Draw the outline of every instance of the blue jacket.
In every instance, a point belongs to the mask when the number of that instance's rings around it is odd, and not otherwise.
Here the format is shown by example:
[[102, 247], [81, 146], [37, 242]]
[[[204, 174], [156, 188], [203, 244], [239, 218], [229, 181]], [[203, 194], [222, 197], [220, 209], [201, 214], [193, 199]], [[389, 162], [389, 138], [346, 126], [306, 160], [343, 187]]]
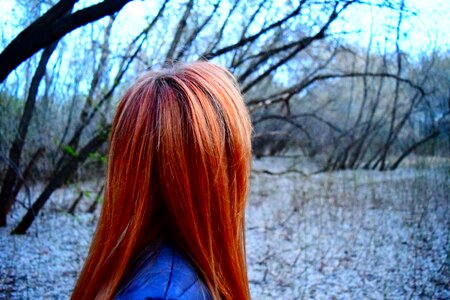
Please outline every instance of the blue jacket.
[[208, 289], [202, 280], [198, 275], [195, 269], [186, 259], [183, 255], [171, 247], [167, 246], [162, 246], [158, 252], [140, 258], [138, 264], [131, 277], [132, 278], [119, 292], [114, 300], [138, 300], [143, 299], [160, 300], [164, 299], [183, 300], [208, 300], [212, 299]]

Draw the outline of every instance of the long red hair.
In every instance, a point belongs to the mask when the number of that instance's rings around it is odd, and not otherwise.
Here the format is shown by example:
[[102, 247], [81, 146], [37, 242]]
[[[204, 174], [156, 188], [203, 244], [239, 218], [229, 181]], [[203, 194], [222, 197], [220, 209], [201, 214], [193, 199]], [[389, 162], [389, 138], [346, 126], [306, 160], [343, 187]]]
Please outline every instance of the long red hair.
[[113, 299], [126, 277], [133, 260], [148, 244], [163, 238], [175, 244], [188, 256], [209, 288], [214, 299], [250, 299], [245, 252], [245, 209], [251, 158], [251, 125], [249, 116], [235, 79], [227, 70], [209, 62], [197, 62], [186, 64], [177, 64], [166, 69], [146, 73], [127, 91], [118, 106], [111, 133], [104, 203], [89, 253], [71, 299]]

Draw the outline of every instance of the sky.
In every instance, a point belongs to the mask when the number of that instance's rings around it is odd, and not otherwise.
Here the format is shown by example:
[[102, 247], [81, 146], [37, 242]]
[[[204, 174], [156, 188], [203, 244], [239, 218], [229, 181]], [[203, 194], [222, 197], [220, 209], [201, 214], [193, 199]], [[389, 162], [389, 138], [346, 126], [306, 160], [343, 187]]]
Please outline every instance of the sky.
[[[414, 55], [423, 52], [428, 52], [435, 46], [442, 51], [450, 52], [450, 0], [405, 0], [406, 12], [401, 26], [402, 34], [400, 41], [401, 48]], [[347, 35], [348, 39], [357, 43], [367, 44], [369, 40], [371, 24], [374, 23], [374, 43], [382, 45], [387, 34], [393, 42], [395, 39], [395, 28], [389, 27], [397, 24], [398, 16], [398, 11], [390, 10], [385, 8], [381, 9], [374, 7], [362, 7], [362, 5], [354, 5], [347, 10], [342, 17], [341, 21], [335, 24], [334, 30], [339, 31], [361, 31], [353, 35]], [[373, 0], [369, 2], [379, 2]]]
[[[450, 0], [408, 0], [414, 6], [418, 8], [420, 14], [417, 19], [418, 24], [418, 29], [430, 34], [431, 39], [437, 39], [440, 46], [444, 49], [450, 50]], [[425, 38], [419, 42], [422, 44], [428, 42]]]
[[[450, 53], [450, 5], [450, 0], [405, 0], [406, 9], [403, 22], [401, 27], [402, 33], [399, 44], [402, 51], [408, 53], [410, 57], [420, 59], [421, 56], [429, 54], [436, 49], [440, 52]], [[340, 38], [352, 44], [359, 45], [363, 48], [367, 46], [372, 36], [372, 52], [382, 53], [386, 50], [392, 53], [395, 49], [395, 25], [398, 19], [398, 10], [380, 9], [373, 5], [351, 5], [332, 26], [329, 31], [330, 34], [339, 34]], [[157, 11], [160, 1], [148, 0], [144, 1], [133, 1], [126, 5], [119, 15], [115, 27], [121, 29], [115, 33], [119, 35], [112, 40], [117, 46], [121, 43], [127, 43], [127, 39], [135, 36], [145, 25], [145, 18], [149, 9], [153, 12]], [[22, 28], [19, 25], [21, 12], [19, 8], [15, 7], [15, 0], [0, 0], [0, 51], [19, 33]], [[75, 10], [85, 7], [87, 3], [91, 4], [102, 0], [80, 0], [77, 4]], [[65, 53], [67, 65], [62, 68], [68, 68], [70, 64], [70, 53]], [[80, 38], [79, 33], [70, 34], [78, 42]], [[187, 0], [172, 0], [172, 2], [183, 4]], [[281, 6], [288, 0], [280, 0], [275, 3]], [[386, 0], [366, 0], [372, 4]], [[278, 15], [284, 15], [281, 9]], [[87, 81], [81, 84], [89, 85]], [[348, 32], [341, 36], [341, 32]], [[202, 0], [196, 0], [201, 4]], [[131, 21], [129, 16], [133, 16]]]
[[[400, 43], [407, 49], [412, 52], [420, 52], [430, 50], [434, 45], [442, 51], [450, 52], [450, 7], [450, 0], [405, 0], [406, 7], [410, 9], [410, 12], [406, 13], [402, 28], [404, 32]], [[360, 5], [354, 5], [347, 10], [342, 16], [341, 20], [334, 24], [333, 31], [338, 32], [342, 31], [351, 32], [355, 32], [355, 34], [346, 34], [346, 39], [353, 42], [365, 44], [369, 41], [370, 27], [372, 22], [374, 22], [374, 39], [375, 43], [382, 44], [388, 31], [395, 35], [395, 30], [386, 26], [386, 23], [395, 23], [398, 16], [397, 12], [384, 9], [380, 10], [375, 7], [368, 9]], [[17, 19], [18, 11], [15, 7], [15, 0], [0, 0], [0, 20], [1, 24], [0, 33], [3, 41], [8, 41], [13, 38], [20, 28], [17, 28]], [[127, 14], [136, 16], [135, 20], [142, 20], [144, 10], [143, 7], [149, 8], [149, 1], [136, 1], [126, 5]], [[373, 3], [382, 0], [368, 0]], [[86, 1], [80, 1], [80, 6], [81, 4]], [[134, 24], [134, 27], [141, 27]]]

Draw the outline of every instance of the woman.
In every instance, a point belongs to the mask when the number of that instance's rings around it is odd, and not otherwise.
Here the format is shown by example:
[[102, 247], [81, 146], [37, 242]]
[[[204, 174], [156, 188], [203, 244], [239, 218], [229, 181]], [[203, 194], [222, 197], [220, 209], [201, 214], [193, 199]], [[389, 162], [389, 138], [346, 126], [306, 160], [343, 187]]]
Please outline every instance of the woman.
[[251, 123], [236, 81], [227, 70], [205, 61], [188, 64], [180, 64], [158, 71], [151, 71], [139, 79], [126, 93], [119, 105], [114, 119], [110, 141], [105, 197], [101, 214], [88, 256], [71, 299], [250, 299], [245, 256], [244, 215], [251, 157]]

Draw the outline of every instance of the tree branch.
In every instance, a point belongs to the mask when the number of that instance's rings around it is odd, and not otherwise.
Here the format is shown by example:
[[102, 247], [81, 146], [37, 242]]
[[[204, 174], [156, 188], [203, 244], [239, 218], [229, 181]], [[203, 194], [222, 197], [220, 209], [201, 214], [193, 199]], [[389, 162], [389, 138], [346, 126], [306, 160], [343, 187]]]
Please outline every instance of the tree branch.
[[243, 39], [236, 43], [225, 47], [213, 52], [208, 53], [204, 55], [204, 59], [211, 59], [218, 56], [222, 55], [233, 50], [241, 47], [255, 40], [265, 33], [275, 28], [280, 26], [287, 21], [293, 17], [297, 16], [300, 12], [302, 5], [300, 4], [295, 10], [282, 19], [262, 29], [257, 33], [253, 35]]
[[125, 5], [132, 0], [105, 0], [102, 2], [83, 9], [66, 16], [61, 16], [63, 8], [69, 7], [75, 3], [75, 0], [62, 0], [42, 16], [25, 29], [0, 53], [0, 82], [3, 82], [9, 74], [23, 62], [32, 56], [40, 50], [57, 41], [70, 32], [80, 27], [121, 10]]
[[394, 79], [404, 83], [410, 86], [418, 91], [422, 96], [426, 95], [425, 90], [421, 86], [416, 84], [410, 80], [398, 76], [394, 74], [382, 72], [383, 73], [377, 73], [351, 72], [353, 73], [341, 74], [326, 74], [318, 75], [308, 80], [303, 81], [296, 85], [279, 93], [273, 95], [263, 99], [253, 99], [246, 102], [248, 107], [257, 106], [265, 106], [274, 104], [280, 102], [286, 101], [286, 99], [291, 97], [295, 94], [301, 91], [311, 85], [317, 81], [333, 79], [340, 78], [348, 78], [369, 76], [370, 77], [385, 77]]

